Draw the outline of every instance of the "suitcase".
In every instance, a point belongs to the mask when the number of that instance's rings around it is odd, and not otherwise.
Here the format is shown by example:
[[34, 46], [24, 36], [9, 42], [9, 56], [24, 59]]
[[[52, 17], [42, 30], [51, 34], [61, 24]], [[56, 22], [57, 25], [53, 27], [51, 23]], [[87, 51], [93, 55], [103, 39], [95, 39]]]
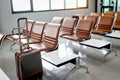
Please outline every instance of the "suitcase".
[[[24, 20], [26, 23], [26, 28], [28, 31], [27, 22], [27, 18], [19, 18], [17, 21], [18, 25], [19, 39], [20, 51], [16, 52], [15, 54], [16, 68], [18, 80], [37, 80], [37, 79], [41, 80], [43, 73], [42, 63], [41, 58], [40, 50], [35, 50], [29, 47], [29, 40], [27, 36], [27, 48], [25, 45], [24, 49], [21, 43], [20, 30], [20, 22]], [[25, 33], [28, 34], [28, 32]]]

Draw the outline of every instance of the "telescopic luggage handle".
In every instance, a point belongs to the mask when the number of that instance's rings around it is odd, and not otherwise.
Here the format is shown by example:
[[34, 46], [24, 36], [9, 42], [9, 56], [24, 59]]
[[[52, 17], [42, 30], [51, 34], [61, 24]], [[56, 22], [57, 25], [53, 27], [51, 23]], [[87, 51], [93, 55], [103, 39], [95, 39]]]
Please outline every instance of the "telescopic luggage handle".
[[20, 51], [21, 52], [22, 52], [22, 48], [21, 39], [20, 26], [20, 21], [25, 20], [26, 28], [27, 41], [27, 45], [29, 49], [29, 45], [28, 32], [28, 27], [27, 18], [23, 17], [24, 18], [18, 18], [17, 23], [18, 27], [19, 39]]

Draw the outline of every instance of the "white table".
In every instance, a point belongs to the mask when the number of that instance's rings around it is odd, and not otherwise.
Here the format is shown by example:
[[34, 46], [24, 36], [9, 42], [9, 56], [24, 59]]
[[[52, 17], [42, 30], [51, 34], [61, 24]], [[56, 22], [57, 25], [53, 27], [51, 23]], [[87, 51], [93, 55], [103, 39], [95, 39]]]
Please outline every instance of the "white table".
[[80, 65], [80, 56], [76, 54], [74, 54], [73, 50], [71, 49], [73, 48], [71, 48], [64, 43], [62, 44], [60, 44], [58, 48], [59, 49], [51, 52], [42, 52], [42, 59], [58, 67], [59, 67], [65, 64], [70, 63], [74, 63], [75, 65], [75, 67], [65, 76], [64, 80], [77, 70], [81, 68], [85, 68], [86, 70], [86, 72], [88, 72], [88, 68], [86, 66]]
[[0, 80], [10, 80], [8, 76], [4, 73], [2, 69], [0, 67]]
[[47, 61], [54, 65], [60, 67], [58, 66], [64, 65], [65, 62], [69, 61], [69, 63], [72, 59], [76, 59], [78, 56], [79, 58], [79, 56], [70, 52], [70, 53], [60, 51], [60, 53], [57, 49], [56, 51], [53, 51], [48, 53], [44, 53], [42, 54], [42, 58]]
[[114, 38], [119, 39], [120, 39], [120, 32], [113, 32], [105, 35], [107, 36], [106, 37]]
[[[113, 30], [113, 32], [105, 35], [106, 37], [118, 40], [120, 39], [120, 32], [118, 31], [119, 32], [114, 32]], [[116, 55], [114, 56], [117, 56], [117, 52], [115, 48], [113, 48], [113, 52], [114, 51]], [[119, 43], [120, 42], [116, 43], [119, 44]], [[114, 43], [114, 42], [113, 41], [113, 43]]]
[[95, 48], [100, 49], [105, 48], [109, 49], [109, 50], [105, 56], [105, 57], [109, 54], [111, 53], [112, 49], [112, 42], [107, 41], [103, 40], [93, 39], [88, 39], [90, 40], [86, 40], [79, 43], [83, 45], [84, 45]]

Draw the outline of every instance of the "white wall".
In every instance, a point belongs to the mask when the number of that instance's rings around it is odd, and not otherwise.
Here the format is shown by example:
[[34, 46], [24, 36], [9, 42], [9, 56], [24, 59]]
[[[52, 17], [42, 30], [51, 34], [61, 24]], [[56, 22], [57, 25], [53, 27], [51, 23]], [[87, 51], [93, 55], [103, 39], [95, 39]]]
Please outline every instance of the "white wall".
[[70, 17], [74, 14], [76, 13], [89, 14], [92, 12], [96, 11], [95, 10], [94, 5], [95, 7], [95, 0], [89, 0], [89, 8], [87, 9], [83, 9], [69, 10], [55, 11], [41, 12], [26, 13], [16, 14], [12, 14], [11, 9], [11, 7], [10, 0], [0, 0], [0, 32], [5, 33], [3, 34], [7, 34], [11, 33], [11, 30], [14, 26], [15, 28], [17, 24], [16, 20], [20, 17], [28, 17], [26, 18], [40, 21], [51, 22], [51, 21], [54, 15], [55, 16]]

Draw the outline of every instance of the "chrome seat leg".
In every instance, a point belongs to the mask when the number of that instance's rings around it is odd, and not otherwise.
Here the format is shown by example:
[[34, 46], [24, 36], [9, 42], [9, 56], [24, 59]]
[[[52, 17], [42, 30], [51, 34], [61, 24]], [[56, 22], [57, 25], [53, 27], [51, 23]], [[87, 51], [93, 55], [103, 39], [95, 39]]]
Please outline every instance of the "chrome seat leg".
[[12, 50], [12, 47], [17, 43], [13, 42], [10, 46], [10, 50]]
[[85, 66], [80, 64], [80, 57], [76, 58], [76, 64], [74, 68], [67, 74], [63, 80], [65, 80], [72, 74], [76, 71], [81, 68], [84, 68], [86, 71], [86, 73], [89, 73], [88, 67]]

